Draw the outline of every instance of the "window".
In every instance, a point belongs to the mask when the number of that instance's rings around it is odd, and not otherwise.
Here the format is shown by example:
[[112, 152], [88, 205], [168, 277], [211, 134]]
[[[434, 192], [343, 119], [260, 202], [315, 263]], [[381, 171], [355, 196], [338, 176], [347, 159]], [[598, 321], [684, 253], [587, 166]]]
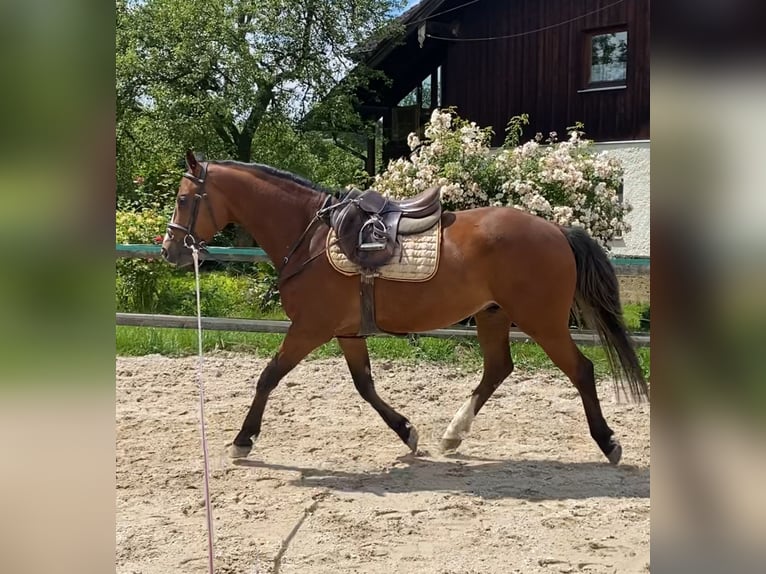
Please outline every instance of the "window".
[[586, 83], [588, 88], [592, 88], [616, 86], [625, 86], [627, 75], [628, 33], [626, 29], [605, 32], [591, 32], [586, 35]]
[[[402, 107], [407, 106], [417, 106], [419, 101], [422, 109], [432, 109], [441, 106], [442, 91], [441, 70], [441, 66], [439, 66], [428, 75], [405, 96], [397, 105]], [[436, 90], [432, 90], [435, 84]]]

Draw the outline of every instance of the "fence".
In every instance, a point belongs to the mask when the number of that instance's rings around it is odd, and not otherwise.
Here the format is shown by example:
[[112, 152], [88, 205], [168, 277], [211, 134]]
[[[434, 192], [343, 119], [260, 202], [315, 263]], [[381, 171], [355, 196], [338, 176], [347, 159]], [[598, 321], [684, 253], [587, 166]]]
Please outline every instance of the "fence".
[[[206, 317], [202, 317], [202, 327], [206, 330], [272, 333], [286, 333], [291, 322], [285, 321]], [[116, 313], [116, 325], [131, 326], [176, 328], [197, 329], [197, 317], [133, 313]], [[207, 253], [201, 254], [201, 259], [228, 262], [247, 262], [270, 261], [264, 251], [258, 248], [241, 248], [209, 247]], [[116, 254], [118, 258], [160, 258], [160, 246], [154, 245], [135, 244], [131, 245], [116, 244]], [[646, 274], [649, 270], [649, 259], [618, 258], [612, 261], [619, 274]], [[467, 337], [476, 337], [476, 329], [469, 327], [454, 327], [424, 332], [419, 335], [440, 338]], [[572, 329], [571, 333], [575, 342], [580, 345], [601, 345], [594, 331], [576, 329]], [[630, 335], [637, 347], [649, 346], [649, 334], [634, 333]], [[524, 342], [532, 342], [531, 338], [518, 329], [511, 329], [510, 334], [511, 341]]]

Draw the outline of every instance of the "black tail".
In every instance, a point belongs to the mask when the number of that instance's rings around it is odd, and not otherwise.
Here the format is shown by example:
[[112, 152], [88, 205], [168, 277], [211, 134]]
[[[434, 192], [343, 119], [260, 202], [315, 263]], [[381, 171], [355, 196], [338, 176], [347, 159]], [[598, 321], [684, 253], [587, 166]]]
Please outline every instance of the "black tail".
[[562, 228], [575, 257], [577, 273], [577, 280], [574, 306], [584, 321], [587, 327], [596, 331], [605, 349], [616, 386], [624, 391], [626, 379], [632, 398], [640, 402], [644, 398], [648, 398], [649, 392], [640, 364], [624, 323], [620, 301], [618, 281], [613, 268], [605, 252], [582, 228]]

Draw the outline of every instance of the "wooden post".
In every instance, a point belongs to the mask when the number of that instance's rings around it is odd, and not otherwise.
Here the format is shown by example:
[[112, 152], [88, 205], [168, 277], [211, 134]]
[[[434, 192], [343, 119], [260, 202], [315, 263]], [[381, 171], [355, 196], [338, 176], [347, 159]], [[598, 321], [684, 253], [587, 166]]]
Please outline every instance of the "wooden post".
[[438, 94], [439, 94], [438, 75], [438, 68], [432, 72], [431, 77], [431, 100], [430, 105], [432, 111], [438, 107], [439, 107]]
[[372, 178], [376, 175], [376, 144], [375, 137], [369, 137], [367, 141], [367, 145], [366, 170], [368, 175]]

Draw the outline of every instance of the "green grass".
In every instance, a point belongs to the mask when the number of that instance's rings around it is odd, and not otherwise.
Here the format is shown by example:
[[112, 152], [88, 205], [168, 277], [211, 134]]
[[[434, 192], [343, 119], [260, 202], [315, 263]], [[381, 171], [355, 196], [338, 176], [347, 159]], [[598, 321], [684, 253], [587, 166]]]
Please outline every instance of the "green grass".
[[[458, 338], [446, 339], [426, 337], [374, 337], [367, 340], [372, 360], [396, 360], [410, 362], [424, 361], [445, 364], [454, 364], [479, 369], [483, 363], [477, 340], [470, 338]], [[198, 353], [196, 330], [117, 326], [116, 335], [117, 355], [130, 356], [157, 354], [169, 356], [186, 356]], [[265, 358], [273, 356], [283, 339], [281, 334], [203, 331], [203, 352], [218, 350], [242, 352]], [[520, 343], [512, 343], [512, 354], [516, 367], [520, 370], [554, 370], [555, 366], [539, 346], [533, 343]], [[604, 351], [601, 347], [582, 347], [582, 352], [593, 362], [598, 376], [608, 376], [608, 365]], [[317, 349], [309, 356], [308, 360], [342, 356], [338, 343], [334, 340]], [[638, 348], [638, 356], [645, 373], [648, 377], [650, 366], [650, 352], [648, 348]]]
[[[370, 355], [375, 358], [450, 363], [469, 361], [481, 362], [477, 342], [469, 339], [452, 340], [423, 337], [417, 337], [411, 340], [405, 337], [376, 337], [368, 340]], [[118, 355], [135, 356], [150, 354], [160, 354], [168, 356], [185, 356], [196, 354], [198, 350], [197, 330], [160, 328], [116, 326], [116, 347]], [[245, 333], [218, 331], [203, 331], [203, 351], [225, 350], [250, 353], [260, 357], [271, 357], [277, 350], [284, 336], [280, 334], [260, 333]], [[316, 349], [308, 358], [315, 359], [342, 356], [340, 348], [335, 340]]]
[[[116, 326], [116, 350], [118, 355], [131, 356], [140, 356], [150, 354], [159, 354], [169, 356], [185, 356], [196, 354], [198, 350], [198, 336], [196, 330], [183, 329]], [[283, 338], [282, 334], [258, 333], [245, 333], [218, 331], [203, 331], [203, 351], [223, 350], [247, 352], [260, 356], [271, 356], [276, 352]]]
[[632, 304], [623, 304], [623, 314], [626, 326], [629, 331], [645, 331], [641, 327], [641, 315], [650, 307], [648, 303], [632, 303]]

